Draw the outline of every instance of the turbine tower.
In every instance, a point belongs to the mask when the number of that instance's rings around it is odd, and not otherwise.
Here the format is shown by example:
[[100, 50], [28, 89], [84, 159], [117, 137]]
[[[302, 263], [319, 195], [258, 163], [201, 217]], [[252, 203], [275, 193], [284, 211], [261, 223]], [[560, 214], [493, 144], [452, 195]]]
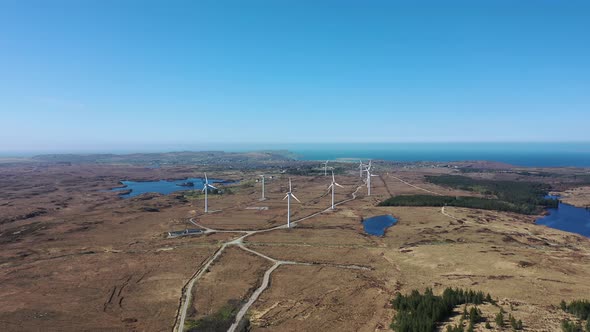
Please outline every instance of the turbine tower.
[[323, 163], [324, 167], [324, 172], [325, 174], [323, 175], [327, 176], [327, 166], [329, 161], [327, 159], [325, 163]]
[[286, 199], [287, 199], [288, 206], [287, 219], [287, 227], [290, 228], [290, 210], [291, 198], [293, 198], [300, 203], [301, 203], [297, 198], [292, 192], [292, 189], [291, 180], [289, 177], [289, 190], [283, 200]]
[[265, 200], [266, 199], [265, 196], [265, 175], [263, 174], [264, 175], [260, 175], [261, 179], [262, 187], [262, 195], [261, 200]]
[[205, 174], [205, 181], [204, 186], [202, 191], [205, 193], [205, 213], [208, 213], [208, 190], [209, 188], [218, 189], [212, 185], [208, 183], [208, 179], [206, 173]]
[[331, 189], [331, 209], [334, 210], [335, 208], [334, 201], [335, 191], [335, 187], [337, 186], [342, 188], [344, 187], [337, 183], [336, 183], [334, 175], [334, 173], [332, 170], [332, 182], [328, 189]]

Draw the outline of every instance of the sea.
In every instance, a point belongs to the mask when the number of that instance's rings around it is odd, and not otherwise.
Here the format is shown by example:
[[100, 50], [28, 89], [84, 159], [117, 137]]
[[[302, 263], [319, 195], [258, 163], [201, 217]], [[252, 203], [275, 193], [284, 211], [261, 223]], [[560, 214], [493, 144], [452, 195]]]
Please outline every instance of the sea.
[[0, 157], [23, 157], [47, 153], [116, 153], [120, 154], [179, 151], [219, 151], [234, 152], [276, 150], [287, 150], [293, 153], [299, 160], [342, 160], [375, 159], [405, 162], [424, 161], [441, 162], [482, 160], [501, 162], [517, 166], [536, 167], [590, 167], [590, 142], [556, 143], [525, 143], [521, 142], [509, 143], [454, 143], [316, 143], [282, 144], [271, 143], [267, 144], [253, 143], [238, 144], [220, 143], [193, 145], [189, 144], [175, 145], [151, 145], [149, 149], [142, 147], [113, 150], [71, 151], [5, 152], [0, 151]]
[[459, 161], [472, 161], [477, 160], [501, 162], [517, 166], [536, 167], [590, 167], [590, 143], [404, 143], [394, 143], [360, 144], [353, 143], [349, 144], [331, 144], [301, 145], [289, 147], [288, 150], [294, 152], [301, 160], [374, 159], [405, 162], [424, 161], [444, 162]]

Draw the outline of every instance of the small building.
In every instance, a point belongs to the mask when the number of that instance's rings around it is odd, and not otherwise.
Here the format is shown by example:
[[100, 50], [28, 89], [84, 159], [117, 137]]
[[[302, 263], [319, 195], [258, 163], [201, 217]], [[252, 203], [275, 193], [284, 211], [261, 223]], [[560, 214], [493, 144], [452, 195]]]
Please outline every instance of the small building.
[[203, 233], [203, 230], [199, 229], [186, 229], [182, 231], [172, 231], [168, 232], [168, 237], [171, 238], [190, 235], [195, 235]]

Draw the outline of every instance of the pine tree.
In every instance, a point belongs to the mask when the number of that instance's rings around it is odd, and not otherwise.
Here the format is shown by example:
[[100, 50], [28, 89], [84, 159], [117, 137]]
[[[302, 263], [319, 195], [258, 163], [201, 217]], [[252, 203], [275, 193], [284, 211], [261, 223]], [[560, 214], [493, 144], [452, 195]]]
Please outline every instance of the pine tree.
[[522, 322], [521, 320], [517, 321], [510, 313], [509, 318], [510, 324], [513, 329], [516, 330], [521, 330], [522, 328]]
[[504, 316], [501, 310], [496, 316], [495, 321], [497, 326], [500, 327], [504, 327]]

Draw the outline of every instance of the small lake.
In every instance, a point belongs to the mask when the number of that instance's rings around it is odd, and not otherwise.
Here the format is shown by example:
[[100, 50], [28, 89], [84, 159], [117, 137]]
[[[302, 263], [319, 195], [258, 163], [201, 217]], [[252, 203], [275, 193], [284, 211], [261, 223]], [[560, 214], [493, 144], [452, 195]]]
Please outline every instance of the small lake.
[[[590, 238], [590, 210], [574, 206], [560, 202], [557, 209], [548, 209], [549, 214], [536, 220], [536, 224], [544, 225], [553, 228], [582, 235]], [[560, 197], [554, 196], [547, 196], [547, 198], [557, 199]]]
[[[166, 195], [177, 191], [198, 190], [202, 190], [204, 186], [204, 179], [200, 178], [189, 178], [182, 180], [170, 180], [148, 181], [120, 181], [125, 187], [114, 188], [110, 191], [126, 191], [131, 190], [131, 192], [119, 195], [124, 198], [131, 198], [146, 193], [158, 193]], [[231, 183], [233, 182], [219, 179], [213, 179], [209, 178], [209, 183], [214, 185], [216, 183]]]
[[380, 236], [384, 235], [386, 229], [397, 223], [397, 219], [390, 215], [383, 215], [381, 216], [377, 216], [369, 218], [363, 220], [363, 226], [365, 232], [371, 235]]

